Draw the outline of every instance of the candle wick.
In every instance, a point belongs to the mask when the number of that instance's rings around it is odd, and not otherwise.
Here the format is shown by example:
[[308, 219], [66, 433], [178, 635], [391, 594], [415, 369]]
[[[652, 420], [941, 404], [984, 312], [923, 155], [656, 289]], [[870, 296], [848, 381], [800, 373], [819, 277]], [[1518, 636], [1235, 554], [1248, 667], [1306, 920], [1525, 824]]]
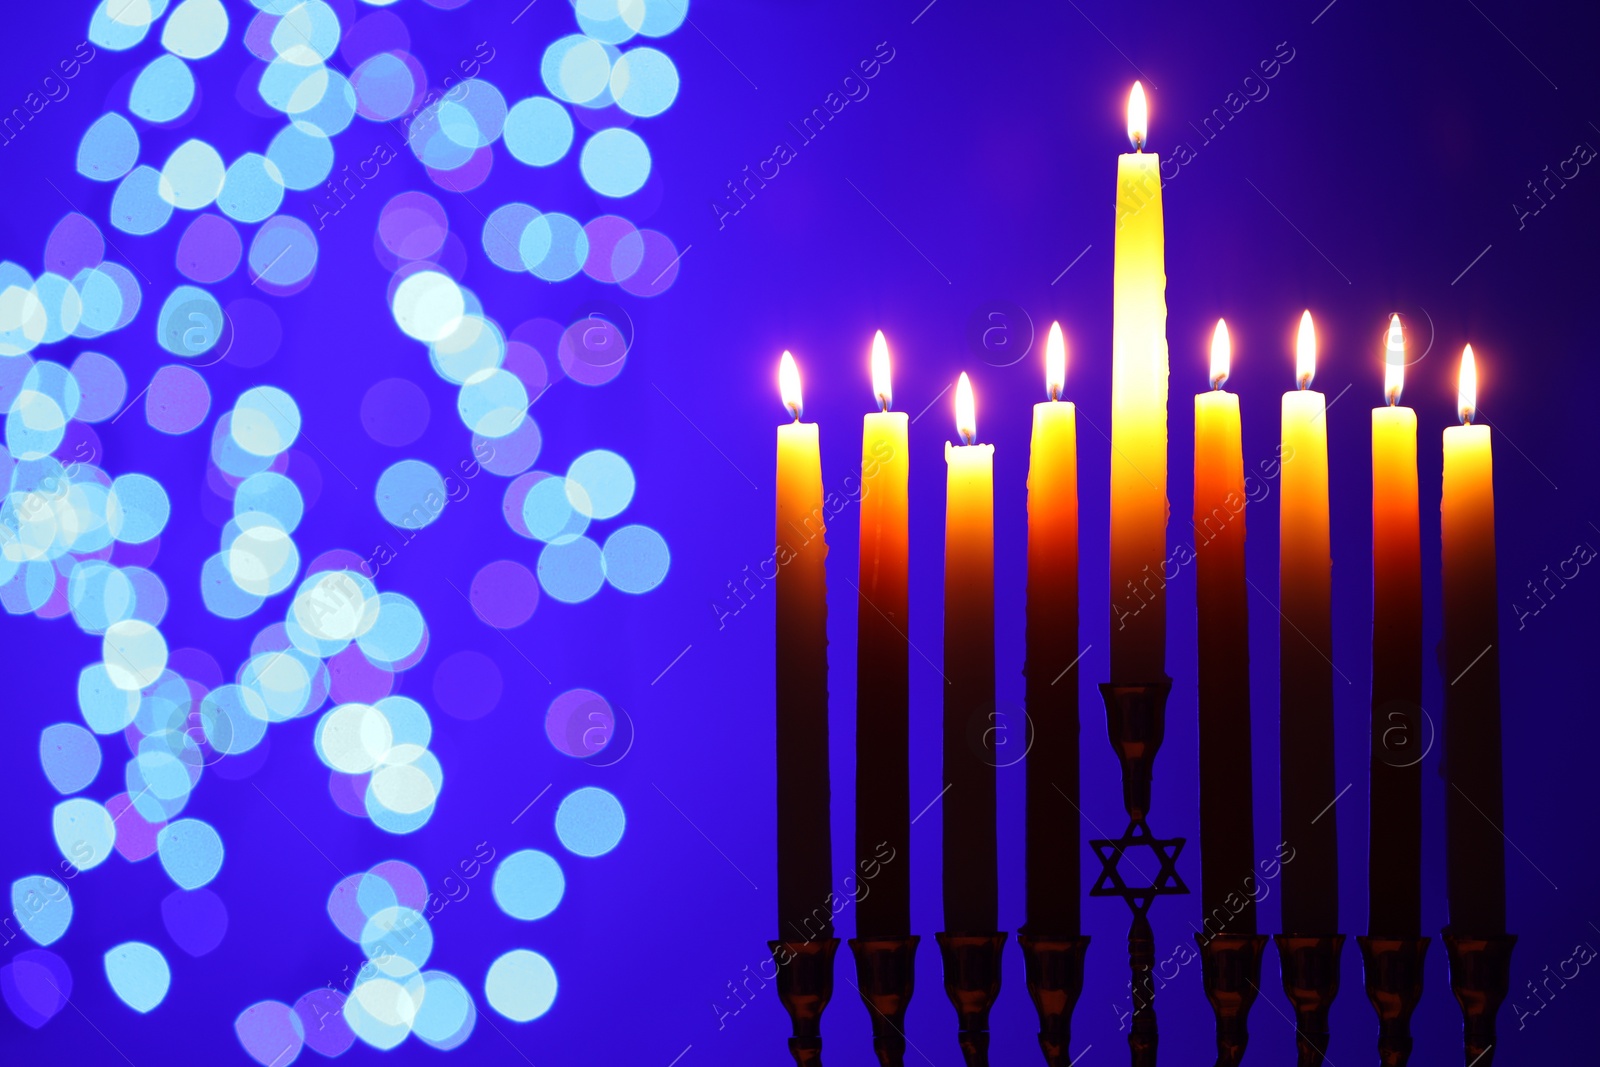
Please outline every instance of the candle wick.
[[799, 422], [801, 419], [801, 407], [797, 404], [791, 403], [786, 405], [790, 411], [795, 422]]
[[969, 446], [975, 443], [975, 432], [966, 430], [962, 430], [958, 433], [963, 445]]
[[1057, 402], [1061, 400], [1061, 386], [1052, 383], [1049, 389], [1049, 399]]
[[1297, 380], [1297, 385], [1299, 390], [1303, 391], [1308, 389], [1312, 381], [1311, 375], [1300, 375]]
[[882, 393], [878, 393], [877, 398], [880, 412], [888, 412], [891, 407], [891, 402], [889, 397]]
[[1222, 391], [1227, 378], [1226, 374], [1214, 376], [1212, 382], [1213, 391]]

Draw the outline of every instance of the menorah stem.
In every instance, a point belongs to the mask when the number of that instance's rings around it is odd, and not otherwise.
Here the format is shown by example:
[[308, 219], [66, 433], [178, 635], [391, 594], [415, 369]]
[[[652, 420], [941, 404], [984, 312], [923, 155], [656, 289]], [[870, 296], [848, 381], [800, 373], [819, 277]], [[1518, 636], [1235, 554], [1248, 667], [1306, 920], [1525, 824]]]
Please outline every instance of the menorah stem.
[[[1175, 868], [1184, 838], [1157, 839], [1150, 831], [1146, 820], [1150, 805], [1154, 761], [1164, 737], [1166, 703], [1171, 687], [1171, 678], [1145, 683], [1103, 683], [1100, 688], [1107, 712], [1108, 737], [1120, 763], [1124, 803], [1130, 822], [1120, 839], [1090, 841], [1104, 867], [1090, 895], [1120, 895], [1133, 913], [1129, 934], [1130, 988], [1132, 1004], [1129, 1043], [1133, 1067], [1155, 1067], [1158, 1042], [1157, 1018], [1154, 1007], [1156, 954], [1154, 936], [1146, 913], [1157, 896], [1189, 892]], [[1149, 847], [1158, 862], [1158, 874], [1149, 885], [1128, 885], [1118, 868], [1128, 849]]]
[[1154, 1002], [1155, 986], [1154, 980], [1155, 950], [1153, 931], [1144, 912], [1134, 913], [1128, 938], [1130, 967], [1132, 978], [1132, 1012], [1129, 1040], [1132, 1064], [1136, 1067], [1154, 1067], [1157, 1061], [1158, 1031]]

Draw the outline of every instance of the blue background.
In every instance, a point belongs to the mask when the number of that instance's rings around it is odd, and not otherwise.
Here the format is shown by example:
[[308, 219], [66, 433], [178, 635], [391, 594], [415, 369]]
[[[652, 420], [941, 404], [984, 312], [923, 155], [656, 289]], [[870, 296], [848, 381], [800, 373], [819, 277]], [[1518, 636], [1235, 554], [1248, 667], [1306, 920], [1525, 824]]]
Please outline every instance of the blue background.
[[[642, 598], [607, 590], [577, 606], [544, 599], [527, 625], [496, 635], [457, 593], [487, 561], [535, 554], [500, 518], [498, 480], [483, 475], [377, 581], [418, 601], [431, 627], [430, 653], [396, 687], [430, 705], [433, 666], [466, 648], [493, 658], [506, 685], [495, 711], [471, 722], [433, 715], [447, 785], [426, 828], [397, 838], [335, 808], [305, 720], [274, 727], [261, 768], [238, 780], [209, 774], [187, 811], [218, 826], [229, 852], [215, 883], [231, 921], [220, 948], [193, 960], [166, 939], [158, 904], [172, 887], [156, 863], [113, 859], [70, 883], [77, 915], [57, 951], [75, 973], [73, 1005], [37, 1031], [0, 1012], [7, 1062], [243, 1062], [231, 1020], [259, 999], [293, 1000], [361, 962], [324, 911], [334, 882], [391, 856], [408, 860], [436, 886], [480, 845], [553, 851], [567, 872], [567, 896], [551, 917], [526, 925], [499, 912], [483, 874], [436, 921], [434, 959], [474, 993], [481, 1022], [460, 1056], [492, 1064], [780, 1062], [786, 1021], [770, 988], [737, 1013], [728, 989], [761, 961], [774, 924], [771, 588], [720, 625], [714, 603], [770, 552], [776, 355], [787, 346], [800, 360], [830, 489], [857, 465], [871, 331], [885, 329], [895, 354], [897, 408], [922, 415], [912, 427], [912, 644], [938, 662], [944, 443], [952, 433], [946, 386], [963, 368], [974, 374], [981, 438], [996, 445], [1000, 701], [1021, 701], [1026, 446], [1044, 328], [1061, 319], [1073, 353], [1067, 391], [1081, 413], [1084, 836], [1122, 826], [1115, 762], [1103, 737], [1093, 683], [1106, 677], [1107, 439], [1109, 424], [1113, 170], [1129, 83], [1145, 78], [1156, 152], [1188, 140], [1196, 155], [1166, 187], [1174, 539], [1190, 506], [1191, 394], [1205, 387], [1207, 342], [1218, 315], [1232, 327], [1247, 465], [1272, 456], [1300, 309], [1317, 316], [1331, 453], [1338, 741], [1342, 929], [1364, 933], [1370, 602], [1369, 408], [1381, 401], [1381, 334], [1392, 310], [1405, 316], [1414, 358], [1404, 397], [1419, 412], [1427, 648], [1438, 642], [1439, 431], [1454, 421], [1457, 354], [1471, 340], [1480, 360], [1482, 416], [1495, 427], [1509, 883], [1514, 989], [1599, 939], [1591, 757], [1600, 739], [1586, 685], [1597, 593], [1587, 568], [1521, 625], [1511, 606], [1580, 544], [1600, 545], [1593, 450], [1593, 251], [1600, 232], [1600, 180], [1586, 167], [1535, 215], [1517, 218], [1529, 183], [1599, 137], [1593, 15], [1575, 5], [1308, 3], [720, 3], [703, 0], [665, 43], [684, 79], [676, 106], [644, 124], [655, 176], [621, 212], [670, 235], [683, 257], [677, 284], [648, 301], [581, 279], [555, 286], [493, 269], [476, 245], [480, 216], [403, 154], [327, 228], [314, 284], [273, 304], [285, 327], [281, 349], [265, 366], [208, 368], [214, 416], [256, 383], [289, 389], [326, 464], [298, 538], [304, 558], [393, 536], [372, 501], [378, 474], [406, 454], [452, 467], [469, 448], [446, 388], [392, 321], [371, 237], [385, 200], [410, 187], [435, 193], [472, 254], [465, 281], [510, 323], [535, 314], [572, 322], [597, 298], [621, 307], [634, 338], [624, 373], [601, 389], [560, 381], [534, 405], [549, 471], [596, 447], [626, 455], [640, 483], [627, 517], [660, 529], [673, 550], [667, 582]], [[1, 883], [58, 865], [35, 738], [48, 723], [75, 719], [75, 679], [100, 646], [66, 620], [3, 617], [8, 743], [0, 747]], [[103, 51], [0, 155], [5, 197], [0, 252], [36, 272], [45, 236], [73, 203], [102, 221], [112, 191], [72, 172], [78, 137], [154, 53], [153, 39], [128, 54]], [[164, 629], [171, 646], [201, 646], [230, 670], [286, 597], [242, 623], [206, 614], [197, 573], [217, 534], [200, 503], [209, 429], [166, 438], [133, 417], [99, 429], [109, 472], [146, 471], [166, 482], [175, 510], [156, 563], [174, 599]], [[1190, 836], [1181, 869], [1196, 892], [1153, 909], [1161, 958], [1199, 924], [1193, 575], [1170, 585], [1169, 671], [1176, 678], [1152, 815], [1158, 832]], [[484, 40], [497, 51], [484, 75], [513, 99], [539, 91], [538, 56], [574, 23], [566, 3], [480, 0], [448, 12], [404, 0], [414, 51], [435, 77]], [[849, 508], [830, 527], [835, 871], [851, 863], [855, 513]], [[908, 1027], [915, 1061], [959, 1063], [931, 935], [939, 926], [937, 808], [913, 831], [914, 923], [925, 939]], [[1073, 1033], [1089, 1064], [1122, 1059], [1126, 909], [1098, 899], [1083, 908], [1094, 943]], [[89, 4], [12, 5], [0, 71], [0, 106], [19, 102], [84, 36]], [[883, 42], [894, 58], [818, 137], [729, 218], [711, 205]], [[1276, 842], [1276, 612], [1252, 598], [1257, 852]], [[235, 22], [222, 53], [199, 64], [205, 135], [228, 158], [262, 146], [282, 121], [243, 113], [234, 102], [247, 6], [229, 3]], [[1520, 1029], [1510, 1004], [1501, 1012], [1502, 1062], [1537, 1062], [1588, 1036], [1593, 977], [1583, 971]], [[554, 752], [542, 731], [549, 700], [575, 685], [596, 689], [627, 713], [601, 768]], [[512, 946], [538, 949], [561, 976], [556, 1006], [527, 1025], [496, 1016], [481, 997], [489, 962]], [[582, 784], [611, 790], [629, 815], [622, 845], [596, 860], [567, 855], [551, 829], [556, 800]], [[587, 218], [617, 206], [586, 190], [572, 161], [537, 174], [502, 156], [474, 201], [526, 200]], [[429, 432], [405, 450], [374, 445], [361, 430], [357, 405], [373, 380], [412, 378], [436, 406]], [[121, 1004], [100, 973], [104, 949], [129, 938], [152, 941], [173, 963], [172, 992], [148, 1018]], [[1211, 1018], [1192, 965], [1157, 996], [1168, 1060], [1209, 1063]], [[913, 652], [912, 811], [938, 795], [938, 673]], [[1436, 942], [1415, 1027], [1418, 1065], [1458, 1062], [1460, 1019]], [[36, 354], [63, 360], [94, 347], [122, 363], [134, 392], [168, 357], [153, 345], [154, 293], [121, 333]], [[1021, 766], [1000, 773], [1001, 926], [1023, 921]], [[1031, 1062], [1036, 1025], [1013, 944], [993, 1021], [996, 1062]], [[1369, 1059], [1376, 1030], [1352, 941], [1334, 1014], [1333, 1062]], [[1425, 759], [1425, 927], [1445, 924], [1438, 746]], [[870, 1063], [867, 1014], [843, 979], [825, 1021], [830, 1063]], [[1266, 997], [1252, 1013], [1253, 1061], [1285, 1060], [1294, 1040], [1269, 953]], [[1283, 41], [1294, 57], [1213, 141], [1195, 129]], [[173, 225], [150, 237], [111, 236], [162, 292], [175, 284]], [[1250, 509], [1250, 579], [1276, 590], [1276, 506]], [[90, 798], [122, 789], [114, 737]], [[336, 146], [338, 166], [369, 154], [361, 121]], [[433, 1063], [439, 1054], [409, 1040], [389, 1060]], [[243, 271], [215, 288], [220, 299], [251, 294]], [[1443, 681], [1429, 669], [1425, 704], [1437, 722]], [[150, 134], [156, 159], [193, 132]], [[309, 193], [290, 193], [282, 210], [310, 220]], [[1276, 896], [1262, 905], [1262, 930], [1276, 928]], [[350, 1063], [384, 1056], [358, 1043]]]

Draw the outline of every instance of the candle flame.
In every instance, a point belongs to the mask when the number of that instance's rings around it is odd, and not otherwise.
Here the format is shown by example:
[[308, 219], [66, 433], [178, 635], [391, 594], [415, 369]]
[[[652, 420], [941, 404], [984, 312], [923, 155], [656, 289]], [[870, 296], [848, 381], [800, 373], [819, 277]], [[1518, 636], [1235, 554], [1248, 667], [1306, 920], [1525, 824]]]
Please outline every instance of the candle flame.
[[1210, 364], [1210, 381], [1213, 390], [1221, 390], [1229, 375], [1231, 366], [1231, 339], [1225, 320], [1219, 318], [1215, 328], [1211, 345]]
[[1130, 142], [1137, 153], [1142, 151], [1148, 135], [1148, 108], [1144, 91], [1140, 82], [1136, 80], [1130, 92], [1127, 109], [1127, 129]]
[[870, 367], [872, 386], [880, 411], [889, 411], [892, 405], [892, 396], [889, 351], [884, 333], [880, 330], [875, 333], [872, 344], [870, 360]]
[[1298, 389], [1304, 390], [1309, 388], [1315, 373], [1316, 353], [1316, 337], [1311, 313], [1307, 309], [1303, 313], [1298, 329], [1296, 353], [1296, 377]]
[[1458, 391], [1458, 406], [1461, 424], [1470, 425], [1474, 416], [1477, 402], [1477, 377], [1475, 359], [1472, 347], [1469, 343], [1464, 349], [1460, 365]]
[[1403, 385], [1405, 357], [1403, 331], [1398, 314], [1391, 316], [1386, 342], [1385, 365], [1385, 381], [1384, 385], [1386, 401], [1389, 406], [1398, 405]]
[[1051, 400], [1060, 400], [1064, 393], [1067, 364], [1067, 356], [1064, 338], [1059, 322], [1052, 322], [1047, 337], [1045, 357], [1045, 365], [1047, 384], [1047, 394]]
[[963, 444], [970, 445], [976, 441], [975, 414], [975, 400], [972, 385], [966, 372], [962, 372], [957, 382], [955, 400], [955, 412], [957, 431]]
[[800, 420], [803, 409], [800, 378], [797, 365], [791, 353], [785, 349], [781, 357], [778, 378], [781, 399], [785, 407], [789, 410], [796, 421]]

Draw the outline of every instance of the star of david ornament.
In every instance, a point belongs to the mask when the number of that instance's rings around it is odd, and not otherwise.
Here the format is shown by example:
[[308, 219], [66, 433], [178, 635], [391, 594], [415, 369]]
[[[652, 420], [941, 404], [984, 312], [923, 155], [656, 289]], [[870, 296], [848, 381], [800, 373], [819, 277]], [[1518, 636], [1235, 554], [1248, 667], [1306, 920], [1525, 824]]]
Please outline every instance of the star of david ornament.
[[[1089, 843], [1100, 859], [1102, 870], [1090, 892], [1091, 896], [1121, 896], [1136, 915], [1144, 915], [1155, 897], [1162, 895], [1184, 895], [1190, 892], [1176, 868], [1177, 859], [1186, 841], [1183, 837], [1155, 838], [1143, 818], [1131, 820], [1123, 835], [1116, 839], [1093, 839]], [[1133, 849], [1147, 849], [1158, 864], [1158, 871], [1148, 885], [1131, 884], [1124, 878], [1120, 869], [1123, 858]], [[1129, 862], [1141, 876], [1149, 877], [1144, 868], [1130, 858]]]

